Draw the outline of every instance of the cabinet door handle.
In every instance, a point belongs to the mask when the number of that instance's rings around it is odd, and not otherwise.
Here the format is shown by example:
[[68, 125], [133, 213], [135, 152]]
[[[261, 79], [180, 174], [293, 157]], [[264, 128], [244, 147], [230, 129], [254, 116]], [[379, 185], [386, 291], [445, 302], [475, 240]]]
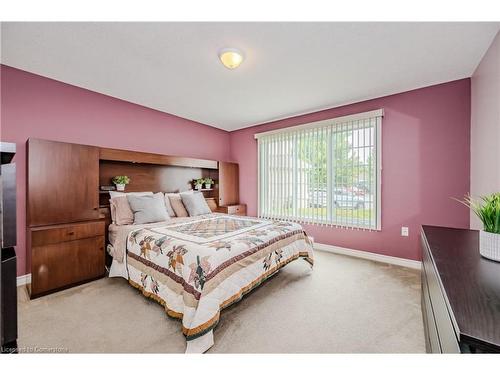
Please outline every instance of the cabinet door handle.
[[73, 235], [76, 233], [73, 231], [69, 232], [68, 231], [68, 235]]

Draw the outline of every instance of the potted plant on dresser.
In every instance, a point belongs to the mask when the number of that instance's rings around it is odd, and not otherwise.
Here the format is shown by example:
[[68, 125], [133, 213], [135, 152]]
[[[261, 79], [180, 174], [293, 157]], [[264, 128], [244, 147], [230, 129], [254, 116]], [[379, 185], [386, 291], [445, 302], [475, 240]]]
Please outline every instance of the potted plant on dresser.
[[480, 230], [480, 244], [479, 242], [480, 253], [483, 257], [500, 262], [500, 193], [495, 193], [490, 195], [481, 197], [480, 200], [473, 199], [470, 195], [465, 197], [463, 203], [471, 209], [478, 217], [482, 222], [483, 226], [483, 230]]
[[116, 190], [119, 191], [123, 191], [125, 190], [125, 186], [130, 183], [130, 178], [127, 176], [117, 176], [113, 177], [112, 181], [116, 186]]

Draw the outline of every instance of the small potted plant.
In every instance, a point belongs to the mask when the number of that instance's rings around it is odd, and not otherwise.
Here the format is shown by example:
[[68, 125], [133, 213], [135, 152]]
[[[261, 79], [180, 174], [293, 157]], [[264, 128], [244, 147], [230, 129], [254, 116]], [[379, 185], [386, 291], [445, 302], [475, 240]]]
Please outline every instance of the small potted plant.
[[193, 182], [195, 190], [201, 190], [203, 186], [204, 180], [203, 178], [197, 178], [199, 179], [194, 179]]
[[483, 223], [483, 230], [480, 231], [479, 247], [481, 256], [489, 259], [500, 262], [500, 193], [494, 193], [490, 195], [481, 197], [480, 200], [474, 200], [469, 194], [462, 202], [474, 212]]
[[205, 178], [204, 181], [205, 187], [206, 189], [210, 189], [212, 185], [214, 182], [214, 180], [210, 178]]
[[124, 191], [125, 189], [125, 185], [126, 185], [130, 183], [130, 178], [127, 176], [117, 176], [113, 177], [112, 181], [116, 186], [117, 191]]

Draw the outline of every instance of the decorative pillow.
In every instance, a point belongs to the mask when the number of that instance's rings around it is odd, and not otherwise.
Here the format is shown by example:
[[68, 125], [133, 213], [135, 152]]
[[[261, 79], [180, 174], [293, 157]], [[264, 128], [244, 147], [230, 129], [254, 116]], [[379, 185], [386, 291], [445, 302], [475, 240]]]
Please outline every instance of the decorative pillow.
[[136, 195], [138, 196], [149, 195], [153, 195], [153, 192], [132, 192], [128, 193], [115, 191], [109, 191], [110, 197], [111, 199], [120, 196]]
[[[187, 217], [189, 216], [182, 202], [182, 200], [180, 194], [172, 193], [167, 193], [171, 206], [177, 217]], [[186, 193], [189, 194], [193, 194], [191, 193]]]
[[169, 216], [165, 206], [163, 193], [155, 193], [157, 194], [140, 196], [134, 195], [128, 195], [127, 197], [130, 207], [134, 214], [134, 224], [141, 224], [159, 222], [168, 220]]
[[184, 205], [186, 209], [190, 216], [197, 216], [205, 214], [210, 214], [211, 211], [202, 193], [198, 192], [193, 193], [180, 193], [181, 198]]
[[128, 201], [127, 196], [118, 196], [110, 200], [110, 208], [112, 220], [116, 225], [126, 225], [133, 224], [134, 220], [134, 215], [131, 209]]
[[166, 209], [170, 217], [174, 217], [177, 215], [172, 207], [170, 200], [168, 195], [172, 193], [165, 193], [164, 197], [164, 201], [165, 203]]
[[217, 210], [217, 204], [215, 198], [205, 198], [205, 202], [206, 201], [208, 206], [212, 212]]

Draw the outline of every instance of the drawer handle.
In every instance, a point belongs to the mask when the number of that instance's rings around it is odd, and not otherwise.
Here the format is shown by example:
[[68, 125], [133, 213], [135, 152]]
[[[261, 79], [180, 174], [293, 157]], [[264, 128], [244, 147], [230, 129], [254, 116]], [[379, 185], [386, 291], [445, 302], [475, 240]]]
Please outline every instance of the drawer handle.
[[69, 232], [68, 231], [68, 235], [73, 235], [76, 233], [73, 231]]

